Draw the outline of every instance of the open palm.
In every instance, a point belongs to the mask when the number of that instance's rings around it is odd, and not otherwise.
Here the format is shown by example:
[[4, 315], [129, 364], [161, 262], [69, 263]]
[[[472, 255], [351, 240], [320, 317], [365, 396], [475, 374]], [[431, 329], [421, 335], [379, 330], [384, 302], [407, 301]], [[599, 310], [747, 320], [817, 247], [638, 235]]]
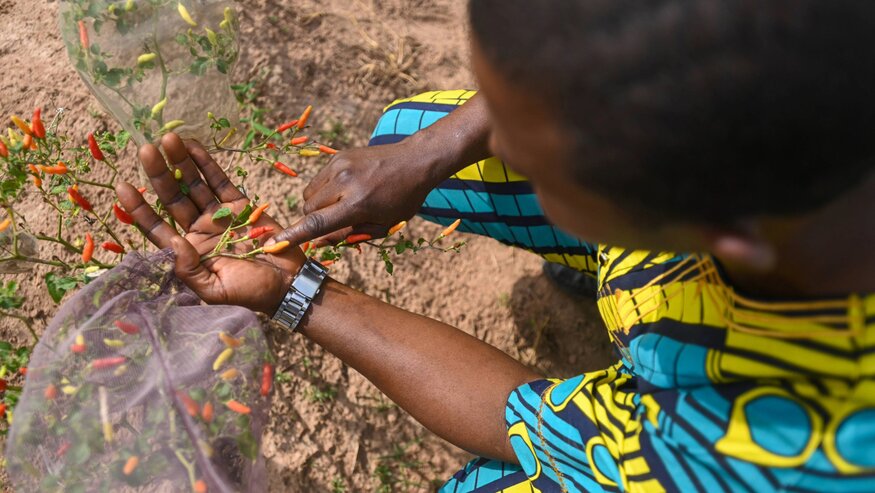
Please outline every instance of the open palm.
[[[137, 190], [131, 184], [121, 183], [116, 189], [122, 207], [129, 212], [149, 240], [160, 248], [172, 247], [176, 255], [175, 273], [207, 303], [239, 305], [268, 314], [273, 314], [286, 292], [294, 275], [306, 260], [300, 248], [290, 248], [278, 254], [259, 256], [252, 261], [219, 256], [201, 262], [201, 257], [212, 252], [228, 225], [229, 218], [213, 221], [213, 214], [222, 207], [228, 207], [236, 216], [249, 204], [248, 198], [234, 186], [220, 167], [203, 147], [196, 143], [182, 141], [176, 134], [168, 134], [162, 140], [161, 145], [173, 167], [182, 171], [182, 179], [178, 181], [156, 146], [146, 145], [140, 149], [139, 158], [159, 199], [176, 223], [185, 233], [184, 238], [169, 224], [160, 218]], [[251, 227], [271, 226], [277, 233], [284, 228], [267, 215], [263, 214]], [[233, 253], [244, 253], [252, 249], [249, 243], [235, 243]], [[260, 238], [262, 243], [271, 237], [268, 233]], [[183, 193], [180, 182], [187, 186], [187, 193]]]

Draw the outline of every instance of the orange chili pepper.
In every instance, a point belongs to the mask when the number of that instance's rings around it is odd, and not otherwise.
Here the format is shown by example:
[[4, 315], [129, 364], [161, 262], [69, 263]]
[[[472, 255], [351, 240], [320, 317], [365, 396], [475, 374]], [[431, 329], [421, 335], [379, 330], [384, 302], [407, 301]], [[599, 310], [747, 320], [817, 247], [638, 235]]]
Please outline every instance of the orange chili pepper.
[[296, 178], [299, 174], [281, 162], [274, 163], [274, 168], [281, 172], [285, 174]]
[[102, 243], [101, 247], [105, 250], [115, 253], [120, 254], [125, 253], [124, 247], [114, 242], [109, 241]]
[[42, 184], [42, 179], [38, 176], [33, 176], [33, 182], [36, 188], [41, 188]]
[[260, 218], [266, 209], [271, 205], [268, 203], [257, 207], [250, 215], [248, 221], [251, 224], [257, 222]]
[[63, 162], [59, 162], [57, 166], [40, 166], [39, 169], [43, 172], [47, 174], [54, 175], [62, 175], [68, 173], [68, 168]]
[[335, 260], [324, 260], [320, 262], [321, 265], [325, 267], [329, 267], [333, 265], [335, 262]]
[[235, 338], [225, 332], [219, 332], [218, 337], [227, 347], [231, 348], [235, 348], [240, 347], [244, 342], [240, 339]]
[[205, 483], [201, 478], [194, 483], [193, 489], [194, 493], [208, 493], [208, 488], [206, 483]]
[[308, 136], [302, 136], [291, 139], [290, 144], [290, 145], [295, 146], [297, 146], [305, 143], [309, 141], [310, 140]]
[[87, 28], [85, 24], [84, 20], [80, 20], [78, 23], [80, 42], [83, 49], [87, 51], [90, 49], [90, 45]]
[[305, 128], [313, 109], [312, 105], [308, 105], [302, 114], [298, 121], [297, 125], [299, 129]]
[[137, 467], [139, 463], [139, 458], [136, 456], [130, 456], [126, 462], [123, 468], [123, 475], [127, 476], [131, 475]]
[[318, 148], [320, 152], [330, 155], [334, 155], [338, 153], [338, 151], [334, 149], [324, 145], [320, 145]]
[[263, 247], [263, 252], [270, 254], [275, 254], [280, 252], [286, 249], [290, 245], [290, 241], [282, 241], [276, 243], [272, 245]]
[[201, 416], [204, 421], [208, 423], [212, 421], [214, 414], [214, 410], [213, 406], [211, 402], [206, 402], [203, 406], [201, 412]]
[[98, 161], [104, 161], [105, 157], [96, 140], [93, 133], [88, 133], [88, 145], [90, 152], [94, 159]]
[[143, 193], [144, 195], [147, 190], [147, 188], [145, 187], [141, 187], [136, 190], [142, 195]]
[[368, 234], [355, 234], [347, 237], [345, 242], [350, 245], [367, 241], [371, 240], [372, 236]]
[[32, 136], [32, 130], [28, 124], [15, 115], [11, 116], [11, 121], [27, 136]]
[[119, 221], [125, 224], [130, 225], [134, 223], [134, 219], [129, 213], [124, 210], [117, 204], [113, 204], [113, 210], [114, 214]]
[[2, 232], [9, 228], [10, 224], [12, 223], [11, 218], [7, 218], [1, 222], [0, 223], [0, 232]]
[[35, 175], [38, 175], [42, 172], [33, 164], [28, 164], [27, 166], [30, 171]]
[[34, 145], [33, 136], [29, 134], [24, 136], [22, 143], [24, 149], [30, 150], [34, 149]]
[[82, 257], [83, 263], [87, 263], [92, 260], [95, 246], [93, 238], [90, 233], [86, 233], [85, 238], [85, 244], [83, 248]]
[[177, 396], [182, 402], [188, 414], [193, 417], [197, 417], [200, 413], [200, 407], [195, 400], [186, 393], [182, 391], [177, 391]]
[[33, 115], [31, 126], [33, 133], [36, 138], [43, 139], [46, 137], [46, 131], [43, 123], [41, 117], [41, 108], [36, 108]]
[[458, 227], [461, 223], [461, 219], [457, 219], [442, 232], [440, 236], [442, 238], [448, 236], [454, 232]]
[[403, 221], [390, 228], [388, 232], [388, 236], [392, 236], [393, 235], [402, 229], [407, 225], [407, 221]]
[[74, 185], [74, 186], [67, 189], [68, 193], [72, 201], [76, 203], [80, 207], [84, 210], [89, 212], [93, 210], [92, 206], [88, 200], [84, 198], [78, 190], [78, 187]]
[[6, 159], [8, 159], [9, 153], [8, 147], [1, 140], [0, 142], [0, 157], [2, 157]]
[[239, 414], [251, 414], [251, 408], [234, 400], [229, 400], [231, 401], [226, 402], [226, 405], [230, 410]]
[[279, 126], [276, 130], [277, 133], [283, 133], [288, 130], [292, 128], [298, 124], [299, 120], [293, 120]]

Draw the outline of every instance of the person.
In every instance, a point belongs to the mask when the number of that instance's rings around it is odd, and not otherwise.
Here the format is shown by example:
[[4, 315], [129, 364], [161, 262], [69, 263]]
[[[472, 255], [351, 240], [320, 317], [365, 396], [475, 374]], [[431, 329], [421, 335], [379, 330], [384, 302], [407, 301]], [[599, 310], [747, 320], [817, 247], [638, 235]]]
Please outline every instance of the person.
[[[498, 213], [496, 198], [529, 191], [512, 187], [526, 177], [551, 223], [581, 239], [577, 262], [598, 275], [598, 306], [619, 355], [614, 366], [568, 379], [544, 378], [498, 350], [454, 328], [398, 309], [327, 278], [297, 330], [360, 372], [435, 434], [479, 456], [444, 485], [447, 492], [588, 491], [873, 491], [875, 423], [875, 245], [873, 164], [875, 105], [868, 96], [875, 83], [875, 3], [839, 0], [682, 1], [566, 0], [535, 4], [521, 0], [471, 0], [472, 62], [481, 92], [443, 119], [397, 143], [340, 153], [306, 190], [306, 217], [271, 240], [299, 240], [352, 231], [377, 233], [429, 206], [426, 215], [441, 220], [463, 211], [467, 228], [538, 250], [513, 235], [516, 216]], [[160, 219], [132, 185], [120, 184], [117, 195], [151, 241], [176, 252], [176, 273], [208, 303], [238, 304], [274, 316], [306, 259], [298, 248], [248, 261], [220, 257], [200, 264], [199, 254], [211, 250], [223, 228], [210, 219], [220, 205], [239, 211], [249, 202], [201, 146], [168, 134], [161, 141], [171, 164], [181, 169], [191, 192], [185, 196], [156, 147], [143, 146], [139, 157], [159, 197], [186, 234], [182, 236]], [[431, 191], [454, 172], [456, 181], [443, 190], [474, 191], [495, 209], [460, 211], [458, 202], [430, 202]], [[490, 151], [503, 160], [463, 169], [461, 165], [483, 159]], [[266, 215], [253, 226], [282, 227]]]

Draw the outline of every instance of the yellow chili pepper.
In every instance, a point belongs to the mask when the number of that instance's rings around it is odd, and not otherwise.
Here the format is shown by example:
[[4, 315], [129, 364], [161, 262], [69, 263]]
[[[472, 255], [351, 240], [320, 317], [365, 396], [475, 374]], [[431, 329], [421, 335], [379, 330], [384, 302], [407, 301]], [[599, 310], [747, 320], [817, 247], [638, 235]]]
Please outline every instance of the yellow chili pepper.
[[213, 46], [217, 46], [218, 45], [217, 34], [209, 28], [205, 28], [206, 33], [209, 41]]
[[78, 389], [78, 387], [70, 385], [67, 385], [62, 387], [62, 392], [66, 395], [71, 395], [75, 394]]
[[159, 131], [161, 133], [169, 132], [185, 124], [185, 121], [181, 120], [174, 120], [166, 123]]
[[321, 155], [321, 152], [317, 150], [311, 149], [303, 149], [299, 151], [299, 155], [303, 157], [313, 157]]
[[138, 65], [144, 65], [153, 61], [157, 58], [157, 54], [153, 53], [145, 53], [147, 54], [140, 55], [137, 60]]
[[181, 169], [177, 168], [174, 171], [174, 177], [177, 181], [182, 180], [183, 176], [183, 172]]
[[178, 11], [181, 18], [188, 24], [193, 27], [195, 27], [198, 25], [194, 20], [190, 14], [187, 8], [180, 2], [178, 4]]
[[391, 228], [388, 232], [388, 236], [391, 236], [406, 227], [407, 223], [406, 221], [402, 221], [396, 225]]
[[220, 375], [220, 378], [225, 381], [230, 381], [236, 379], [240, 374], [240, 373], [237, 369], [233, 368], [227, 370]]
[[103, 341], [106, 346], [114, 348], [119, 348], [124, 346], [125, 344], [123, 340], [105, 338]]
[[154, 119], [160, 114], [166, 105], [167, 103], [167, 98], [165, 98], [155, 105], [153, 107], [151, 110], [151, 118]]
[[223, 12], [224, 16], [224, 21], [229, 24], [234, 21], [233, 20], [234, 10], [230, 7], [226, 7]]
[[117, 377], [122, 375], [127, 372], [128, 366], [126, 365], [122, 365], [120, 366], [114, 370], [113, 375]]
[[216, 359], [213, 364], [213, 370], [217, 371], [232, 357], [233, 353], [233, 349], [229, 347], [224, 350]]
[[125, 11], [128, 12], [132, 11], [135, 7], [135, 5], [134, 0], [127, 0], [127, 1], [124, 8]]
[[11, 121], [26, 135], [33, 135], [32, 131], [29, 125], [14, 114], [11, 118]]

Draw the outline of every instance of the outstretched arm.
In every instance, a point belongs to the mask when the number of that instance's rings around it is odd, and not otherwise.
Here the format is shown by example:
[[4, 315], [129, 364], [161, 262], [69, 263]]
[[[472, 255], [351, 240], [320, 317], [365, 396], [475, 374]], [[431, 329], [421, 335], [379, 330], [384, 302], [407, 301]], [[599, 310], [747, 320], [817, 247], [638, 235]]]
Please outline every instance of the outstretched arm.
[[[329, 279], [300, 327], [301, 333], [360, 372], [416, 419], [447, 441], [476, 454], [512, 462], [516, 461], [505, 432], [504, 409], [507, 396], [515, 387], [541, 377], [499, 350], [453, 327], [391, 306]], [[201, 256], [212, 250], [224, 230], [223, 225], [212, 222], [212, 214], [220, 207], [230, 207], [236, 214], [249, 202], [230, 182], [209, 154], [197, 144], [184, 144], [175, 134], [163, 138], [162, 145], [175, 166], [183, 170], [183, 180], [191, 190], [189, 196], [182, 195], [162, 156], [154, 146], [145, 146], [140, 153], [141, 161], [159, 197], [186, 233], [184, 238], [159, 218], [137, 190], [129, 184], [120, 184], [117, 190], [121, 204], [130, 212], [151, 241], [160, 247], [172, 247], [176, 253], [176, 274], [208, 303], [237, 304], [272, 316], [305, 258], [299, 249], [291, 248], [279, 255], [260, 256], [255, 262], [220, 256], [201, 263]], [[281, 230], [280, 225], [264, 214], [254, 227], [266, 226]], [[240, 242], [235, 248], [246, 248]]]

